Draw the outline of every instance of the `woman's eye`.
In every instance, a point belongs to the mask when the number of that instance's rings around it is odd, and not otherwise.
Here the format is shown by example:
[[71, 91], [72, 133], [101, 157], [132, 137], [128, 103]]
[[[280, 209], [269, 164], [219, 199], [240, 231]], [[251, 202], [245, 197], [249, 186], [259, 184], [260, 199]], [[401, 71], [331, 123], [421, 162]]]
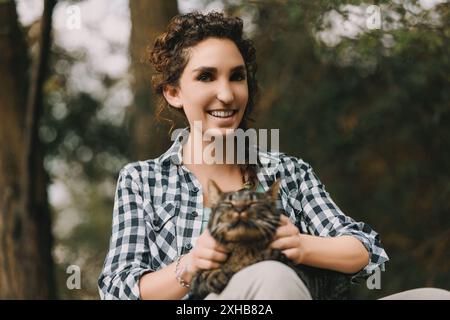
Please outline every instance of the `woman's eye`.
[[199, 76], [198, 76], [197, 80], [201, 81], [205, 81], [210, 80], [211, 76], [211, 75], [207, 73], [203, 73]]
[[246, 79], [245, 74], [239, 73], [234, 75], [233, 74], [233, 79], [235, 79], [237, 81], [241, 81]]

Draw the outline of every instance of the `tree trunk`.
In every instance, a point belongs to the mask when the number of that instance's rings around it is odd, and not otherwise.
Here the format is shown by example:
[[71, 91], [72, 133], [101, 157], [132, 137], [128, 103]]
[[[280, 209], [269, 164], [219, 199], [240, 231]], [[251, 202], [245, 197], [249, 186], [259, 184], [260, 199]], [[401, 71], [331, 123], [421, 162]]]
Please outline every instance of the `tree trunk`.
[[133, 105], [129, 108], [127, 113], [129, 132], [131, 141], [130, 146], [130, 151], [132, 159], [138, 159], [142, 160], [159, 156], [168, 146], [170, 140], [166, 132], [155, 129], [154, 114], [156, 100], [151, 88], [151, 75], [152, 70], [150, 65], [147, 61], [147, 49], [152, 47], [156, 36], [165, 29], [170, 19], [178, 13], [177, 0], [156, 0], [152, 1], [138, 0], [129, 1], [132, 25], [130, 43], [131, 69], [134, 80], [132, 85], [134, 94], [134, 100]]
[[[51, 234], [50, 215], [46, 191], [48, 179], [43, 168], [43, 154], [38, 142], [37, 127], [42, 97], [43, 72], [47, 56], [40, 54], [36, 63], [37, 70], [33, 71], [33, 81], [40, 83], [30, 83], [28, 76], [29, 64], [24, 36], [18, 22], [15, 4], [13, 0], [0, 2], [0, 73], [0, 117], [1, 121], [0, 130], [0, 299], [43, 299], [54, 298], [53, 263], [51, 252]], [[49, 34], [52, 6], [48, 4], [53, 1], [46, 1], [43, 19], [41, 25]], [[40, 40], [40, 52], [45, 51], [41, 44], [49, 45], [49, 41]], [[34, 115], [27, 116], [29, 110]]]

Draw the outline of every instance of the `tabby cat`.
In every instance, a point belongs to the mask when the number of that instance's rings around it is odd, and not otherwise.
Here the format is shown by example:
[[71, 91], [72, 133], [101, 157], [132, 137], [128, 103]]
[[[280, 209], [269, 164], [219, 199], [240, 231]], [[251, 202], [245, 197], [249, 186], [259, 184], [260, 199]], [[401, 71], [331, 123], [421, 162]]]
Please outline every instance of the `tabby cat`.
[[[209, 197], [211, 204], [211, 214], [208, 224], [208, 229], [213, 238], [219, 243], [227, 248], [230, 252], [228, 258], [219, 269], [201, 270], [197, 273], [192, 282], [192, 291], [194, 298], [202, 299], [210, 293], [221, 293], [232, 276], [242, 269], [255, 263], [266, 260], [275, 260], [283, 262], [296, 269], [295, 265], [278, 249], [271, 249], [269, 246], [273, 239], [280, 220], [280, 214], [276, 209], [276, 201], [279, 189], [280, 180], [276, 181], [267, 192], [261, 193], [245, 189], [234, 192], [222, 192], [214, 181], [210, 180], [208, 184]], [[306, 281], [300, 270], [296, 270], [302, 280]]]
[[302, 265], [296, 265], [291, 261], [278, 249], [271, 249], [269, 246], [273, 239], [280, 220], [280, 213], [276, 208], [276, 204], [280, 183], [278, 178], [266, 193], [262, 193], [244, 189], [234, 192], [222, 192], [215, 182], [211, 180], [208, 183], [208, 191], [212, 209], [210, 218], [208, 222], [208, 229], [213, 238], [228, 249], [230, 253], [227, 260], [223, 263], [219, 269], [201, 270], [197, 273], [192, 282], [192, 292], [194, 299], [203, 299], [210, 293], [221, 293], [233, 275], [244, 268], [258, 262], [268, 260], [274, 260], [282, 262], [293, 268], [308, 288], [313, 299], [327, 300], [344, 299], [350, 298], [350, 276], [339, 272]]

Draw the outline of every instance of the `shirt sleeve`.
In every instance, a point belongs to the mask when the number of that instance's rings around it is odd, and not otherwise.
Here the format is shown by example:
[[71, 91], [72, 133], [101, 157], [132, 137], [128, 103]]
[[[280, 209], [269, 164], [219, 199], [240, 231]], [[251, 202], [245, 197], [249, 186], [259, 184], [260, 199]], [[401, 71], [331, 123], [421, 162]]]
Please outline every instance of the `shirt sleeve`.
[[299, 188], [301, 199], [301, 205], [306, 223], [311, 234], [326, 237], [334, 237], [346, 235], [350, 235], [358, 239], [365, 247], [369, 253], [370, 260], [367, 266], [351, 277], [352, 282], [356, 282], [358, 279], [365, 278], [372, 274], [374, 270], [378, 268], [384, 272], [385, 264], [389, 259], [381, 243], [379, 234], [372, 229], [369, 225], [363, 222], [357, 222], [350, 217], [345, 215], [334, 202], [317, 176], [309, 164], [299, 160], [297, 163], [297, 172], [301, 176]]
[[139, 280], [142, 275], [153, 270], [151, 269], [149, 245], [144, 218], [141, 191], [139, 187], [139, 171], [135, 169], [130, 169], [130, 173], [125, 166], [121, 171], [119, 175], [115, 196], [113, 215], [112, 232], [109, 249], [98, 282], [100, 298], [110, 300], [114, 299], [135, 300], [140, 298], [139, 285]]

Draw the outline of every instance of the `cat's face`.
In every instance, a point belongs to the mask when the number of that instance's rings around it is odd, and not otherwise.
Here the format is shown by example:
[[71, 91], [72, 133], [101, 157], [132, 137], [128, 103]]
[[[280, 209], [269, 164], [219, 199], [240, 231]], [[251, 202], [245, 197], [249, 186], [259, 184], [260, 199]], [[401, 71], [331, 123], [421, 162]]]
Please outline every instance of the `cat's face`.
[[219, 242], [223, 244], [242, 243], [251, 244], [257, 242], [263, 246], [271, 242], [276, 230], [279, 225], [280, 216], [276, 209], [276, 201], [279, 188], [280, 180], [277, 180], [266, 193], [260, 193], [248, 190], [242, 190], [234, 192], [222, 192], [214, 181], [210, 180], [208, 184], [209, 196], [212, 207], [211, 217], [208, 224], [208, 228], [212, 236]]

